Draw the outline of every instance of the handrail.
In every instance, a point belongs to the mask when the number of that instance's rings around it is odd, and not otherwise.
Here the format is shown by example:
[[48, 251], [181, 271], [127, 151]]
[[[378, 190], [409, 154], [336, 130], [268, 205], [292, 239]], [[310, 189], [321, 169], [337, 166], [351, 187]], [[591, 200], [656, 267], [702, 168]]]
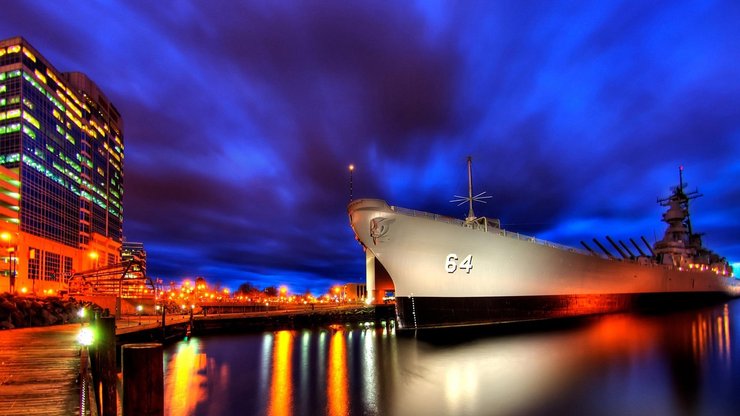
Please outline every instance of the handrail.
[[[502, 236], [522, 241], [532, 242], [536, 244], [591, 256], [592, 254], [584, 250], [544, 240], [499, 228], [488, 228], [486, 229], [480, 228], [483, 232], [497, 233]], [[396, 206], [390, 206], [391, 210], [404, 215], [415, 217], [421, 217], [431, 219], [435, 221], [462, 226], [466, 225], [465, 221], [450, 217]]]

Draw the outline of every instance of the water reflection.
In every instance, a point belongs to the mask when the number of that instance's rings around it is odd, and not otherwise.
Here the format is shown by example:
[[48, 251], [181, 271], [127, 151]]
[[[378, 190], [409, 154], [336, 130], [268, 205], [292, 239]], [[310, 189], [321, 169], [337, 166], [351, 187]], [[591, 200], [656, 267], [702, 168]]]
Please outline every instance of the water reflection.
[[343, 415], [347, 414], [348, 388], [346, 353], [346, 344], [345, 335], [342, 330], [336, 330], [331, 337], [329, 347], [329, 363], [327, 387], [328, 409], [328, 414], [334, 416]]
[[207, 399], [207, 394], [204, 387], [207, 380], [205, 375], [206, 367], [206, 355], [200, 351], [200, 343], [197, 338], [177, 344], [176, 349], [169, 360], [165, 357], [166, 368], [165, 377], [165, 394], [169, 415], [193, 415], [198, 403]]
[[734, 391], [740, 383], [740, 365], [731, 360], [738, 347], [737, 329], [740, 304], [736, 301], [713, 308], [655, 316], [613, 315], [584, 320], [576, 324], [507, 334], [495, 328], [479, 329], [475, 332], [445, 331], [422, 336], [396, 336], [393, 327], [338, 326], [313, 330], [272, 332], [194, 339], [167, 349], [173, 358], [166, 361], [166, 414], [185, 415], [230, 414], [325, 414], [334, 415], [357, 414], [495, 414], [510, 415], [549, 414], [732, 414], [740, 400]]
[[291, 359], [293, 348], [293, 335], [291, 331], [280, 331], [276, 333], [272, 357], [272, 376], [268, 414], [272, 416], [286, 416], [292, 414], [292, 364]]

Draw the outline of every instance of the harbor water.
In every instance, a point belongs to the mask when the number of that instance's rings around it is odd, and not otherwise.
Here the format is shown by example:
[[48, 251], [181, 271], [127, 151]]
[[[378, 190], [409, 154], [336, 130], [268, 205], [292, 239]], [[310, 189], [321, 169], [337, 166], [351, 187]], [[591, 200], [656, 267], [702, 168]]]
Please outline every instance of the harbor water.
[[394, 325], [350, 324], [311, 329], [195, 337], [169, 346], [165, 351], [165, 406], [167, 415], [594, 415], [740, 415], [740, 299], [705, 308], [658, 314], [615, 314], [528, 328], [484, 327], [463, 331], [396, 332]]

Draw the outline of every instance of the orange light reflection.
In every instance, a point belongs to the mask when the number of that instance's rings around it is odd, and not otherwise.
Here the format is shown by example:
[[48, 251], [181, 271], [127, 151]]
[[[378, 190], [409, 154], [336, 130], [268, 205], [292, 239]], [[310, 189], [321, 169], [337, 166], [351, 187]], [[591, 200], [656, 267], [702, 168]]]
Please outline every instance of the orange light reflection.
[[206, 381], [206, 368], [207, 362], [206, 355], [200, 352], [200, 344], [197, 339], [192, 339], [187, 343], [181, 344], [172, 358], [172, 363], [167, 367], [175, 371], [168, 371], [165, 375], [165, 395], [168, 399], [167, 404], [167, 415], [190, 415], [194, 414], [197, 404], [207, 400]]
[[292, 368], [293, 332], [284, 330], [276, 333], [273, 352], [272, 380], [270, 394], [270, 401], [268, 410], [268, 414], [272, 416], [292, 415]]
[[330, 339], [329, 352], [328, 380], [327, 385], [328, 415], [348, 415], [347, 405], [348, 401], [348, 385], [346, 365], [346, 341], [342, 331], [336, 331]]

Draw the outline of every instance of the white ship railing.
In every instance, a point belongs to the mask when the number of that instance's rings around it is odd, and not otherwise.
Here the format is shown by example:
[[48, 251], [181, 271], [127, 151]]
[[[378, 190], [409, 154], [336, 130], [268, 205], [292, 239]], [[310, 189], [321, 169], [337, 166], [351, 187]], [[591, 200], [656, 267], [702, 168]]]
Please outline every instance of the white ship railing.
[[[522, 241], [531, 242], [540, 245], [585, 255], [592, 256], [593, 254], [588, 251], [540, 239], [530, 236], [510, 231], [500, 228], [496, 228], [486, 227], [488, 229], [480, 228], [480, 230], [492, 233], [496, 233], [502, 236]], [[391, 206], [392, 210], [398, 213], [409, 216], [429, 218], [435, 221], [461, 226], [465, 226], [466, 222], [462, 220], [450, 217], [411, 209], [395, 206]]]

